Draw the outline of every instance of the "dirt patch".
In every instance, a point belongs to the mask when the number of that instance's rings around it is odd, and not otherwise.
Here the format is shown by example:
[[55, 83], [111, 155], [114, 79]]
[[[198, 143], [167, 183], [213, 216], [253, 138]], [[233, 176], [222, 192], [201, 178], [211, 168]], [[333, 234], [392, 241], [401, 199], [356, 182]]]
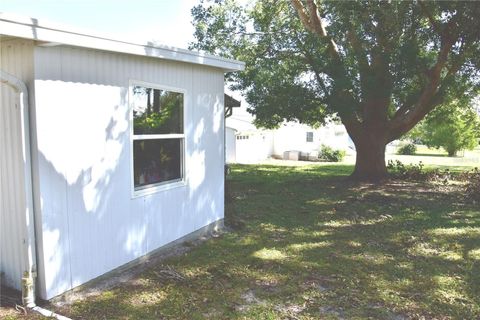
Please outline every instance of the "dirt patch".
[[257, 305], [264, 305], [267, 303], [266, 302], [258, 298], [255, 294], [253, 290], [248, 290], [243, 293], [242, 293], [240, 297], [243, 303], [239, 304], [235, 306], [235, 310], [240, 312], [244, 312], [248, 311], [250, 307]]
[[286, 315], [286, 319], [298, 319], [299, 314], [305, 310], [306, 309], [306, 305], [292, 304], [288, 304], [286, 305], [278, 305], [274, 307], [275, 310], [285, 315]]
[[0, 319], [27, 319], [34, 320], [45, 319], [45, 318], [32, 311], [27, 309], [22, 306], [21, 292], [1, 285], [0, 290]]
[[322, 315], [329, 316], [333, 316], [340, 320], [346, 319], [345, 316], [345, 312], [340, 308], [336, 308], [329, 306], [321, 306], [319, 310]]

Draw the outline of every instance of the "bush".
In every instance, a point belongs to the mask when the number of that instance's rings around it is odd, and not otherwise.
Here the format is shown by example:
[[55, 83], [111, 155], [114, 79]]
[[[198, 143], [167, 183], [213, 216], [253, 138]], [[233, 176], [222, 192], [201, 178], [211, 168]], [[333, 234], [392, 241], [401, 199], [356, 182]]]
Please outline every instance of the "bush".
[[389, 159], [388, 163], [387, 168], [392, 178], [399, 178], [409, 180], [426, 180], [426, 174], [423, 168], [424, 166], [422, 162], [417, 165], [414, 164], [408, 165], [403, 164], [402, 162], [398, 160], [394, 161]]
[[343, 160], [346, 154], [347, 153], [343, 150], [336, 150], [328, 146], [324, 145], [322, 145], [322, 146], [319, 153], [319, 158], [329, 162], [339, 162]]
[[397, 154], [402, 155], [413, 155], [416, 153], [417, 149], [416, 145], [412, 143], [410, 143], [402, 146], [398, 149]]
[[452, 178], [452, 174], [448, 168], [443, 170], [437, 169], [425, 170], [424, 165], [421, 161], [417, 164], [404, 165], [401, 161], [397, 160], [395, 161], [389, 160], [387, 167], [390, 177], [394, 179], [398, 179], [416, 181], [426, 181], [439, 182], [445, 185], [449, 183]]
[[477, 168], [470, 170], [459, 172], [451, 172], [448, 168], [443, 170], [439, 169], [425, 170], [422, 162], [416, 165], [417, 164], [406, 165], [397, 160], [395, 161], [389, 160], [387, 167], [391, 178], [394, 179], [414, 181], [423, 181], [440, 183], [444, 185], [448, 185], [452, 182], [463, 185], [465, 198], [474, 203], [480, 202], [480, 170]]

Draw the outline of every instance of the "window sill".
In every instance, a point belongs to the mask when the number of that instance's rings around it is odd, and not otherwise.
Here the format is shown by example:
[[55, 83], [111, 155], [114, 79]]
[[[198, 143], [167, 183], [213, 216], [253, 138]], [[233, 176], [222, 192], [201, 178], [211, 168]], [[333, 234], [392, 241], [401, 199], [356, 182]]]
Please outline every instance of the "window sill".
[[132, 195], [132, 199], [148, 195], [154, 194], [159, 192], [166, 191], [177, 188], [186, 186], [186, 184], [185, 180], [179, 180], [181, 181], [177, 181], [169, 183], [162, 184], [138, 190], [133, 190]]

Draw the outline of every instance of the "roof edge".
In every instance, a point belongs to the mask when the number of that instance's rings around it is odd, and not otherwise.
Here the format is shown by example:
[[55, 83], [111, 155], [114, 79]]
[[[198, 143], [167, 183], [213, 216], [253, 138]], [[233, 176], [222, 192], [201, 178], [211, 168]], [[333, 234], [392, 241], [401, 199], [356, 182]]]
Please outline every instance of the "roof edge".
[[45, 22], [40, 23], [38, 19], [8, 14], [4, 13], [0, 13], [0, 34], [15, 37], [87, 48], [117, 52], [189, 63], [216, 67], [222, 69], [226, 72], [244, 70], [246, 64], [241, 61], [220, 57], [204, 53], [191, 51], [174, 47], [154, 44], [141, 44], [108, 38], [107, 36], [95, 35], [88, 34], [84, 31], [74, 29], [56, 24]]

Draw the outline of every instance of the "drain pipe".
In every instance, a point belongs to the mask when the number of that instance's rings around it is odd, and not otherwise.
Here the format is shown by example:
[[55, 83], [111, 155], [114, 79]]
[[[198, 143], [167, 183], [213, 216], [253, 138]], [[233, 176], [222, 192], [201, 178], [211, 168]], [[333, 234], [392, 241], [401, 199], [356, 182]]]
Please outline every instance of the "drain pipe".
[[23, 264], [22, 289], [22, 301], [25, 306], [30, 308], [35, 305], [35, 292], [36, 264], [35, 239], [33, 205], [31, 166], [29, 126], [28, 97], [28, 90], [24, 82], [13, 76], [5, 72], [0, 70], [0, 76], [1, 82], [13, 88], [20, 96], [21, 135], [21, 144], [24, 168], [25, 205], [26, 209], [24, 216], [24, 224], [23, 243], [26, 250], [22, 250], [24, 256], [22, 260]]
[[24, 218], [23, 242], [24, 246], [22, 264], [23, 273], [22, 280], [22, 302], [24, 306], [42, 314], [48, 316], [63, 320], [67, 320], [68, 318], [61, 316], [40, 307], [36, 306], [35, 301], [36, 257], [36, 242], [34, 225], [33, 186], [32, 181], [30, 143], [30, 132], [28, 90], [24, 82], [10, 74], [0, 70], [0, 82], [9, 86], [20, 95], [21, 134], [22, 154], [24, 166], [25, 207]]

